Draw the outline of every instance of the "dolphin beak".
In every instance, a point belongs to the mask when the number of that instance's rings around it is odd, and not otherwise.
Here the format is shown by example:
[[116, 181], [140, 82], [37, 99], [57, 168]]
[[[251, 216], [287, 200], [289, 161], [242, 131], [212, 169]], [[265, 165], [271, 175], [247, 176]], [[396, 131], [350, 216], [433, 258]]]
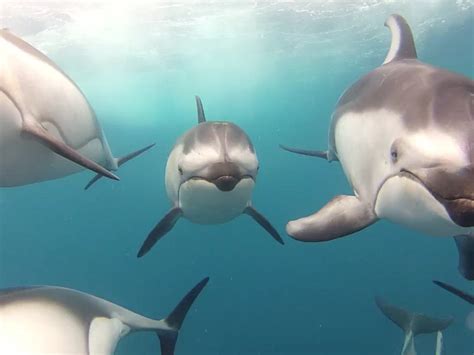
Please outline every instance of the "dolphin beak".
[[232, 191], [241, 179], [233, 176], [222, 176], [212, 181], [220, 191]]
[[453, 222], [462, 227], [474, 227], [474, 165], [469, 165], [461, 168], [443, 165], [434, 167], [411, 170], [406, 170], [402, 171], [402, 175], [408, 175], [422, 183], [429, 191], [445, 208]]
[[229, 162], [222, 162], [220, 163], [216, 163], [210, 166], [203, 178], [214, 184], [220, 190], [225, 192], [232, 191], [235, 187], [241, 180], [245, 176], [243, 176], [239, 167], [235, 163]]

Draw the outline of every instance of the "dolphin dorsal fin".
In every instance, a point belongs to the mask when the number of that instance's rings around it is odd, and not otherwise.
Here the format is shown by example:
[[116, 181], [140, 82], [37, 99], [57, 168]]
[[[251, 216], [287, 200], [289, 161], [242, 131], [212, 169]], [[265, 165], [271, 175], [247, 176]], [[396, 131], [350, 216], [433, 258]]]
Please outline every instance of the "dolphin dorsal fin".
[[383, 64], [386, 64], [396, 60], [407, 59], [416, 59], [417, 57], [416, 49], [411, 29], [406, 21], [402, 16], [393, 13], [385, 22], [385, 26], [389, 28], [391, 32], [391, 45]]
[[197, 108], [198, 118], [198, 123], [206, 122], [206, 120], [203, 107], [202, 102], [199, 96], [195, 96]]

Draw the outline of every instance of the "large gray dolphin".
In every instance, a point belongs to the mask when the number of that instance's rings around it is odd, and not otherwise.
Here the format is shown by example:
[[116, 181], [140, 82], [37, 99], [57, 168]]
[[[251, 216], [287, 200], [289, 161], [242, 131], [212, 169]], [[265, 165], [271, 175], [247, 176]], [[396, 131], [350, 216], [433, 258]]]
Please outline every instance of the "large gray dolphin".
[[416, 355], [417, 353], [415, 347], [415, 337], [420, 334], [438, 333], [436, 349], [436, 355], [441, 355], [442, 349], [442, 336], [441, 332], [449, 326], [452, 322], [454, 318], [442, 319], [433, 318], [419, 313], [412, 313], [406, 310], [389, 304], [380, 298], [376, 298], [376, 304], [383, 314], [404, 331], [405, 337], [403, 346], [401, 351], [401, 355]]
[[455, 236], [460, 255], [459, 270], [467, 279], [474, 279], [474, 240], [472, 236], [474, 223], [474, 81], [468, 78], [418, 61], [411, 29], [400, 15], [391, 15], [386, 22], [392, 34], [391, 46], [383, 65], [368, 73], [343, 93], [333, 114], [329, 134], [329, 148], [325, 151], [312, 151], [282, 147], [293, 152], [325, 158], [329, 161], [339, 160], [354, 192], [352, 196], [337, 196], [313, 215], [287, 223], [287, 233], [298, 240], [311, 242], [326, 241], [352, 234], [384, 218], [434, 236]]
[[197, 284], [180, 302], [167, 318], [160, 320], [154, 320], [140, 315], [108, 301], [91, 295], [67, 288], [44, 286], [28, 287], [0, 290], [0, 354], [18, 355], [23, 354], [43, 354], [109, 355], [113, 353], [119, 340], [130, 332], [141, 331], [155, 331], [160, 340], [162, 355], [173, 355], [178, 333], [186, 315], [191, 306], [208, 281], [207, 277]]
[[252, 206], [251, 197], [259, 168], [259, 164], [255, 150], [247, 134], [235, 124], [225, 121], [206, 122], [203, 106], [200, 98], [196, 96], [196, 100], [198, 116], [198, 125], [186, 132], [178, 139], [169, 156], [166, 167], [165, 180], [167, 194], [172, 204], [172, 208], [150, 233], [138, 253], [138, 258], [147, 253], [160, 238], [170, 231], [180, 217], [184, 217], [195, 223], [204, 224], [218, 224], [227, 222], [244, 213], [249, 215], [267, 231], [274, 239], [283, 244], [282, 240], [278, 233], [265, 217]]
[[87, 188], [99, 178], [103, 176], [118, 180], [117, 176], [110, 172], [118, 169], [119, 166], [152, 147], [151, 145], [120, 158], [114, 158], [98, 121], [93, 110], [77, 85], [54, 63], [45, 55], [6, 29], [1, 29], [0, 34], [0, 187], [7, 187], [23, 185], [63, 177], [86, 168], [99, 174], [85, 187]]

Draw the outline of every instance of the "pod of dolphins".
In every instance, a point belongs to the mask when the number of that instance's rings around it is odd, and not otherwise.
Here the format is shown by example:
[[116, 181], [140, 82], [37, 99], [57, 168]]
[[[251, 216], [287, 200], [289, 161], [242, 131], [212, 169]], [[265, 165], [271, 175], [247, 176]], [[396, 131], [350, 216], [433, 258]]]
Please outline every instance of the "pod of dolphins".
[[[361, 231], [380, 219], [386, 219], [433, 236], [454, 236], [459, 254], [459, 271], [468, 281], [474, 279], [474, 81], [468, 78], [419, 61], [410, 27], [401, 15], [391, 15], [384, 24], [391, 30], [391, 44], [384, 63], [361, 78], [344, 92], [338, 102], [331, 119], [328, 148], [320, 151], [280, 146], [285, 150], [340, 163], [355, 194], [337, 196], [312, 215], [289, 222], [285, 230], [294, 239], [307, 242], [328, 241]], [[94, 111], [77, 85], [50, 58], [4, 28], [0, 33], [0, 187], [14, 187], [63, 177], [88, 169], [96, 174], [84, 188], [89, 187], [102, 177], [119, 180], [114, 173], [121, 165], [151, 148], [153, 144], [119, 158], [114, 157]], [[121, 338], [132, 331], [153, 330], [159, 338], [163, 355], [173, 355], [179, 330], [190, 307], [208, 282], [206, 277], [192, 289], [166, 318], [154, 321], [103, 299], [75, 290], [53, 286], [29, 286], [0, 290], [0, 354], [112, 354]], [[169, 232], [181, 217], [198, 224], [219, 224], [227, 222], [242, 214], [250, 215], [278, 243], [285, 244], [276, 229], [253, 205], [251, 198], [259, 168], [255, 147], [245, 132], [235, 124], [227, 121], [207, 121], [201, 100], [196, 96], [198, 124], [178, 138], [168, 157], [165, 176], [166, 191], [172, 207], [150, 232], [138, 252], [138, 258], [148, 253], [159, 239]], [[438, 319], [397, 308], [376, 297], [376, 305], [387, 317], [404, 331], [405, 337], [401, 355], [416, 355], [414, 339], [419, 333], [437, 333], [436, 354], [442, 354], [442, 331], [451, 324], [452, 318]], [[441, 281], [433, 281], [438, 286], [474, 305], [474, 296]], [[32, 336], [25, 342], [25, 333]]]

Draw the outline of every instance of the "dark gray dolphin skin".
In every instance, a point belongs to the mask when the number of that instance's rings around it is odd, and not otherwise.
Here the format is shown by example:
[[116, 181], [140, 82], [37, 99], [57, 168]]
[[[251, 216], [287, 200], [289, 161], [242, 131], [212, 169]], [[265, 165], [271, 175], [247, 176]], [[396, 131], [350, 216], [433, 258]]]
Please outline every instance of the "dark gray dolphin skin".
[[257, 156], [253, 145], [246, 133], [239, 127], [231, 122], [223, 121], [206, 121], [205, 115], [201, 99], [196, 95], [198, 124], [178, 138], [168, 158], [165, 176], [166, 188], [172, 207], [149, 234], [138, 253], [138, 257], [145, 255], [154, 245], [158, 240], [171, 230], [180, 217], [184, 217], [195, 223], [202, 224], [219, 224], [227, 222], [242, 214], [246, 214], [250, 216], [272, 236], [279, 244], [284, 244], [278, 232], [265, 217], [252, 206], [251, 195], [254, 188], [259, 167]]
[[66, 288], [49, 286], [34, 286], [0, 290], [0, 354], [63, 354], [112, 355], [120, 339], [131, 332], [142, 331], [151, 331], [155, 332], [160, 341], [162, 355], [173, 355], [178, 335], [185, 317], [194, 302], [208, 282], [209, 278], [205, 278], [186, 294], [171, 313], [164, 319], [156, 320], [145, 317], [113, 303], [86, 293]]
[[329, 134], [329, 148], [325, 151], [316, 151], [282, 146], [282, 148], [295, 153], [323, 158], [329, 161], [339, 161], [355, 194], [351, 196], [337, 196], [313, 215], [289, 222], [286, 229], [288, 234], [297, 240], [309, 242], [327, 241], [349, 235], [365, 228], [383, 218], [433, 236], [454, 236], [459, 252], [459, 270], [466, 279], [474, 280], [474, 81], [464, 76], [426, 64], [418, 60], [411, 29], [403, 17], [399, 15], [391, 15], [384, 24], [391, 30], [391, 46], [383, 65], [368, 73], [346, 90], [338, 102], [332, 117]]
[[446, 283], [440, 281], [434, 280], [432, 282], [444, 289], [471, 304], [474, 305], [474, 295], [469, 294]]
[[[401, 355], [416, 355], [415, 342], [415, 337], [420, 334], [426, 334], [440, 332], [447, 328], [453, 321], [453, 318], [439, 319], [417, 313], [413, 313], [401, 308], [389, 304], [380, 298], [378, 296], [375, 300], [377, 306], [385, 316], [402, 329], [405, 335], [404, 343], [402, 348]], [[440, 339], [436, 355], [441, 354], [441, 349], [442, 345]]]

